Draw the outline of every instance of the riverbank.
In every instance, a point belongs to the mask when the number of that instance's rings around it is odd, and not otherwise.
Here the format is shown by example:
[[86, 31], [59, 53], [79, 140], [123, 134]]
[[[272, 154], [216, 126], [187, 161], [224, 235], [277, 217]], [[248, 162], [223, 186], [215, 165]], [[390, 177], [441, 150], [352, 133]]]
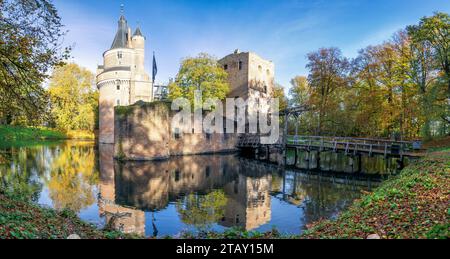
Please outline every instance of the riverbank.
[[100, 230], [78, 218], [76, 214], [68, 210], [58, 211], [48, 208], [44, 208], [16, 197], [12, 197], [0, 192], [0, 239], [65, 239], [74, 234], [83, 239], [112, 239], [135, 238], [134, 236], [123, 234], [117, 231], [109, 230]]
[[95, 134], [90, 131], [77, 130], [61, 131], [60, 130], [43, 127], [26, 127], [18, 126], [0, 125], [0, 142], [7, 143], [17, 143], [33, 141], [41, 141], [64, 140], [70, 139], [79, 140], [95, 140]]
[[300, 236], [286, 236], [276, 230], [265, 233], [242, 231], [235, 229], [228, 230], [224, 233], [208, 232], [198, 234], [184, 233], [182, 238], [209, 238], [216, 239], [267, 238], [284, 239], [288, 238], [305, 239], [365, 239], [369, 238], [392, 239], [441, 239], [450, 238], [450, 147], [438, 146], [430, 150], [435, 150], [422, 159], [406, 167], [400, 174], [389, 179], [371, 193], [367, 193], [353, 204], [348, 210], [344, 212], [335, 220], [323, 220], [310, 225], [306, 231]]
[[[224, 233], [202, 232], [197, 234], [187, 233], [173, 237], [196, 238], [231, 239], [262, 238], [266, 239], [289, 238], [366, 238], [370, 235], [386, 238], [447, 238], [449, 226], [449, 198], [450, 148], [438, 147], [422, 159], [410, 165], [402, 171], [400, 175], [394, 176], [385, 182], [372, 193], [366, 193], [360, 200], [355, 203], [335, 221], [323, 220], [307, 227], [310, 229], [301, 236], [287, 236], [276, 230], [265, 233], [243, 231], [233, 228], [228, 230]], [[66, 238], [72, 234], [76, 234], [83, 238], [135, 238], [112, 231], [104, 231], [85, 223], [73, 213], [66, 210], [61, 212], [37, 206], [28, 199], [19, 197], [20, 193], [5, 189], [0, 195], [0, 238]], [[67, 161], [68, 166], [56, 171], [64, 172], [75, 166], [74, 162], [65, 158], [57, 160]], [[64, 185], [61, 190], [66, 192], [69, 185]], [[82, 161], [95, 161], [92, 159], [85, 159], [81, 155]], [[0, 171], [0, 180], [5, 176]], [[87, 170], [75, 170], [75, 172]]]
[[450, 148], [440, 147], [441, 151], [432, 152], [422, 159], [404, 169], [399, 175], [385, 182], [371, 194], [367, 194], [360, 200], [354, 203], [349, 210], [345, 212], [335, 221], [328, 220], [315, 223], [303, 234], [301, 238], [365, 238], [372, 237], [386, 239], [418, 239], [450, 238]]

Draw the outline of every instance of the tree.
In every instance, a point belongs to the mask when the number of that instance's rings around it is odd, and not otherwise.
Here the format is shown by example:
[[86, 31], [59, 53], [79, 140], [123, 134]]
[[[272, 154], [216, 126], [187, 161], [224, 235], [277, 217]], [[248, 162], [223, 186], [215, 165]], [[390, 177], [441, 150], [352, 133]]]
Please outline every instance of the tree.
[[209, 55], [201, 52], [196, 58], [187, 58], [183, 60], [179, 71], [174, 82], [169, 85], [169, 99], [174, 100], [181, 97], [186, 98], [192, 103], [194, 102], [194, 93], [197, 89], [202, 91], [203, 102], [204, 101], [209, 98], [216, 98], [220, 100], [224, 100], [229, 90], [229, 85], [227, 79], [227, 73], [219, 64], [216, 59]]
[[429, 44], [432, 48], [432, 55], [434, 56], [436, 63], [444, 73], [448, 88], [448, 96], [450, 96], [450, 16], [445, 13], [437, 12], [434, 16], [422, 18], [419, 24], [407, 27], [408, 32], [414, 43], [420, 45]]
[[306, 105], [308, 104], [310, 95], [311, 94], [311, 90], [308, 83], [308, 78], [304, 76], [297, 76], [291, 80], [291, 88], [289, 91], [289, 93], [291, 97], [291, 105], [295, 106]]
[[278, 98], [279, 100], [279, 110], [285, 110], [288, 106], [288, 101], [286, 97], [284, 92], [284, 88], [282, 85], [276, 84], [273, 90], [273, 98]]
[[347, 85], [347, 76], [349, 69], [349, 63], [347, 59], [343, 57], [340, 50], [336, 48], [323, 48], [318, 51], [307, 54], [309, 62], [306, 67], [309, 69], [310, 73], [308, 77], [308, 82], [311, 89], [310, 105], [314, 108], [317, 113], [318, 118], [316, 134], [320, 134], [326, 130], [323, 124], [328, 123], [328, 129], [334, 128], [338, 122], [332, 120], [331, 113], [340, 110], [341, 99], [339, 98], [340, 90], [344, 90]]
[[82, 68], [75, 64], [71, 63], [55, 69], [52, 75], [48, 91], [51, 98], [51, 113], [57, 128], [64, 130], [94, 130], [96, 123], [96, 114], [98, 111], [98, 92], [93, 86], [94, 75], [89, 70]]
[[2, 0], [0, 4], [0, 116], [9, 124], [22, 118], [28, 123], [41, 123], [48, 113], [48, 96], [42, 84], [47, 77], [49, 69], [61, 64], [62, 60], [68, 57], [69, 49], [62, 49], [60, 43], [64, 34], [61, 19], [53, 4], [47, 0]]
[[[415, 56], [420, 65], [428, 67], [422, 67], [420, 72], [425, 73], [425, 69], [429, 70], [433, 68], [438, 71], [440, 81], [444, 88], [446, 84], [446, 94], [439, 100], [439, 93], [441, 89], [438, 89], [439, 85], [437, 83], [433, 85], [433, 93], [426, 94], [424, 86], [427, 83], [423, 81], [419, 83], [421, 90], [427, 99], [436, 99], [437, 101], [441, 101], [442, 104], [440, 108], [441, 112], [440, 118], [448, 124], [450, 124], [450, 110], [447, 99], [450, 99], [450, 16], [445, 13], [437, 12], [431, 17], [426, 17], [422, 18], [418, 25], [407, 26], [407, 32], [411, 38]], [[425, 80], [426, 75], [422, 74], [420, 79]], [[427, 102], [432, 102], [432, 100], [427, 100]]]

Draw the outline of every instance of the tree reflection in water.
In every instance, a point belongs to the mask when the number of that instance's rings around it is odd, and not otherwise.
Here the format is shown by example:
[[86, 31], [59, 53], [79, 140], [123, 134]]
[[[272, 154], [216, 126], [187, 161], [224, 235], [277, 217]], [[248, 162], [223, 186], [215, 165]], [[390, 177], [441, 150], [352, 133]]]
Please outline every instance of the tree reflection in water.
[[99, 175], [96, 166], [96, 156], [92, 144], [85, 143], [84, 145], [81, 143], [73, 145], [72, 141], [59, 146], [50, 167], [50, 175], [46, 183], [48, 187], [50, 197], [53, 201], [54, 208], [59, 209], [68, 208], [77, 213], [96, 202], [95, 186], [97, 186], [99, 179]]
[[[77, 142], [66, 143], [49, 143], [26, 147], [2, 147], [2, 153], [11, 163], [0, 165], [0, 184], [2, 189], [10, 193], [59, 209], [68, 208], [78, 212], [82, 218], [101, 225], [106, 225], [124, 232], [150, 236], [155, 235], [174, 235], [185, 229], [194, 230], [214, 229], [220, 231], [228, 227], [239, 227], [249, 230], [269, 231], [272, 226], [278, 227], [282, 232], [298, 234], [305, 225], [320, 218], [333, 218], [360, 196], [361, 190], [368, 190], [376, 184], [363, 177], [359, 180], [351, 172], [335, 178], [331, 173], [285, 170], [253, 160], [242, 158], [235, 155], [194, 156], [178, 157], [164, 161], [117, 163], [113, 158], [113, 145], [100, 145], [97, 153], [95, 143]], [[376, 169], [382, 166], [381, 162], [366, 160], [362, 163]], [[343, 167], [348, 163], [338, 162]], [[337, 159], [330, 157], [330, 162]]]
[[14, 195], [37, 202], [44, 187], [48, 192], [54, 208], [59, 209], [63, 209], [67, 208], [77, 212], [95, 203], [96, 190], [95, 189], [98, 183], [98, 172], [96, 164], [96, 156], [94, 148], [94, 143], [86, 142], [67, 142], [63, 143], [49, 143], [45, 145], [38, 145], [26, 147], [13, 147], [4, 149], [2, 153], [8, 154], [8, 158], [11, 162], [7, 165], [0, 165], [0, 171], [1, 187]]

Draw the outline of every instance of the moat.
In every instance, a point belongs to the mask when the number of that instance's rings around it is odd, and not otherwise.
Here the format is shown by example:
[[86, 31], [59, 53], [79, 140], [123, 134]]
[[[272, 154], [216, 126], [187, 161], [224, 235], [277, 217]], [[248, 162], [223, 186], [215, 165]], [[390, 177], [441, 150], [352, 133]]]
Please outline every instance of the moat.
[[[330, 159], [322, 159], [335, 165], [324, 165], [324, 171], [310, 171], [303, 169], [281, 169], [276, 166], [233, 154], [174, 157], [167, 161], [119, 163], [113, 159], [113, 147], [109, 145], [98, 145], [90, 142], [54, 142], [23, 147], [1, 147], [2, 151], [11, 162], [0, 166], [0, 185], [11, 192], [26, 196], [38, 204], [58, 209], [68, 208], [76, 212], [84, 220], [101, 228], [108, 225], [125, 232], [151, 236], [177, 235], [184, 231], [214, 230], [221, 231], [230, 227], [240, 227], [248, 230], [267, 231], [275, 227], [281, 232], [287, 234], [300, 234], [308, 224], [322, 218], [334, 218], [347, 207], [365, 191], [369, 191], [380, 183], [383, 177], [395, 172], [395, 163], [378, 157], [364, 159], [365, 173], [348, 173], [347, 167], [352, 164], [345, 156], [339, 157], [329, 153]], [[328, 171], [342, 168], [342, 173], [332, 173]]]

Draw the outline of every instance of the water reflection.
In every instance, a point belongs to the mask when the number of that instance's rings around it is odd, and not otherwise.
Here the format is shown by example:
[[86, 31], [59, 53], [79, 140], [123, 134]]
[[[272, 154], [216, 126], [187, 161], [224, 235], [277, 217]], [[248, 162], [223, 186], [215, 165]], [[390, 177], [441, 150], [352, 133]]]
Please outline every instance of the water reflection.
[[[376, 155], [372, 156], [364, 155], [347, 155], [341, 152], [333, 152], [329, 151], [321, 152], [313, 151], [309, 152], [305, 151], [299, 151], [297, 159], [296, 167], [300, 169], [309, 170], [314, 170], [338, 172], [347, 173], [358, 173], [378, 175], [386, 175], [398, 173], [401, 169], [400, 166], [401, 158], [391, 157], [386, 158], [382, 155]], [[295, 159], [294, 152], [290, 150], [287, 161], [289, 165], [294, 165]], [[403, 160], [404, 166], [408, 165], [409, 160], [406, 156]]]
[[320, 218], [333, 218], [360, 196], [362, 190], [368, 190], [376, 184], [367, 178], [353, 174], [334, 176], [329, 173], [285, 170], [253, 160], [231, 155], [177, 157], [166, 161], [139, 163], [117, 163], [113, 158], [113, 145], [101, 145], [97, 147], [94, 143], [78, 142], [64, 142], [43, 144], [27, 147], [16, 147], [2, 148], [2, 154], [6, 155], [11, 162], [0, 166], [0, 186], [9, 192], [26, 197], [40, 204], [47, 205], [57, 209], [69, 208], [78, 213], [82, 219], [102, 227], [106, 226], [130, 233], [148, 236], [175, 235], [185, 230], [194, 231], [210, 229], [221, 231], [229, 227], [240, 227], [248, 230], [269, 231], [274, 225], [282, 232], [300, 234], [306, 225]]
[[[101, 213], [108, 217], [106, 221], [113, 219], [115, 227], [126, 232], [145, 233], [145, 220], [143, 216], [143, 211], [154, 212], [164, 210], [173, 202], [180, 219], [184, 224], [193, 226], [197, 229], [205, 229], [219, 223], [224, 227], [239, 226], [248, 229], [254, 229], [270, 220], [270, 182], [271, 176], [269, 171], [254, 170], [238, 159], [234, 155], [220, 156], [189, 156], [157, 162], [139, 162], [119, 163], [112, 160], [112, 146], [100, 146], [100, 166], [101, 176], [99, 205]], [[156, 224], [152, 222], [152, 233], [158, 232]]]
[[33, 200], [31, 201], [47, 203], [45, 200], [51, 201], [51, 204], [46, 204], [58, 209], [68, 208], [76, 212], [80, 212], [96, 202], [96, 186], [98, 183], [98, 173], [96, 163], [96, 156], [93, 143], [81, 142], [67, 142], [63, 143], [51, 143], [30, 147], [16, 147], [4, 148], [1, 152], [7, 156], [9, 164], [0, 165], [0, 181], [1, 187], [9, 192]]
[[[209, 229], [221, 230], [225, 227], [239, 227], [249, 230], [267, 230], [273, 226], [282, 226], [282, 231], [290, 232], [293, 228], [298, 233], [309, 223], [320, 218], [330, 218], [334, 217], [360, 195], [362, 190], [368, 190], [373, 183], [367, 179], [360, 181], [352, 179], [329, 177], [317, 174], [310, 174], [291, 171], [284, 171], [272, 166], [248, 159], [240, 158], [235, 155], [207, 156], [188, 156], [174, 158], [166, 161], [117, 163], [112, 158], [112, 146], [100, 146], [100, 167], [101, 177], [99, 207], [109, 224], [125, 232], [150, 235], [167, 234], [174, 234], [186, 229], [194, 231]], [[285, 206], [282, 210], [276, 211], [276, 219], [272, 218], [272, 202], [277, 203], [273, 206]], [[171, 223], [179, 225], [175, 233], [167, 229]], [[167, 211], [172, 211], [171, 215], [164, 220], [157, 219]], [[300, 211], [296, 217], [288, 213], [292, 209]]]

